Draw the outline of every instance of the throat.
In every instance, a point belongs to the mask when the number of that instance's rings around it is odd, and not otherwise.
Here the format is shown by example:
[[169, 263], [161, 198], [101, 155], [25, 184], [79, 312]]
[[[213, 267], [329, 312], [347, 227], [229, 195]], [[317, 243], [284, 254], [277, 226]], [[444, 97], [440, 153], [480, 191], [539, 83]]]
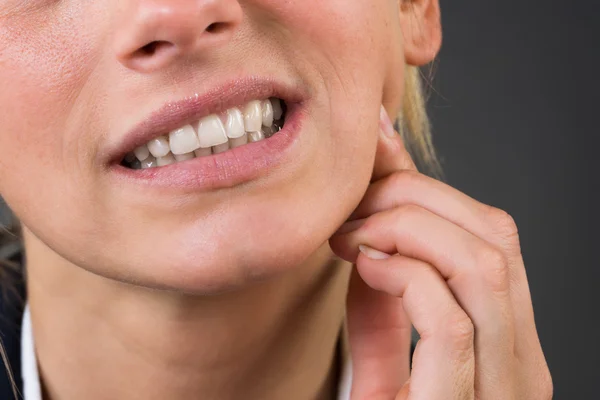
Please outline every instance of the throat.
[[171, 398], [204, 398], [233, 399], [246, 398], [303, 400], [308, 398], [333, 399], [336, 391], [339, 365], [338, 343], [344, 317], [346, 293], [350, 270], [343, 262], [334, 258], [326, 243], [301, 266], [286, 274], [242, 291], [212, 298], [173, 296], [124, 286], [77, 269], [50, 272], [50, 276], [61, 276], [61, 282], [50, 282], [41, 275], [47, 273], [48, 264], [40, 266], [32, 256], [28, 264], [29, 302], [40, 372], [48, 399], [143, 398], [148, 400]]

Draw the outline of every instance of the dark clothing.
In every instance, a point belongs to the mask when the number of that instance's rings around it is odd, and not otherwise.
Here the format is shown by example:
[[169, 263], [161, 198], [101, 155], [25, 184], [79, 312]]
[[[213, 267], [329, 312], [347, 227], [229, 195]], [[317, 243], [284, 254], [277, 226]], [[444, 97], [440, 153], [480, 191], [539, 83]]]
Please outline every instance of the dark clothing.
[[[16, 399], [22, 399], [22, 393], [23, 383], [21, 375], [21, 327], [26, 295], [23, 275], [18, 271], [7, 268], [3, 270], [2, 281], [4, 281], [0, 296], [0, 338], [6, 354], [6, 360], [0, 360], [0, 400], [14, 400], [15, 396], [11, 382], [10, 376], [11, 372], [16, 385], [17, 395]], [[22, 265], [20, 257], [21, 256], [17, 255], [10, 260], [18, 265]], [[5, 362], [9, 364], [9, 369], [4, 366]]]

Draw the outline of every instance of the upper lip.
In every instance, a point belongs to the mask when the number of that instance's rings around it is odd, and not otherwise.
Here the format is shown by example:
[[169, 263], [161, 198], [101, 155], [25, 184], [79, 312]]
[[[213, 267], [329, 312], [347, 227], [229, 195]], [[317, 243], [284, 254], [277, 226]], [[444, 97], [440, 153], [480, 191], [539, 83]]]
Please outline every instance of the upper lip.
[[273, 97], [281, 98], [287, 105], [303, 102], [306, 98], [305, 94], [299, 85], [291, 86], [270, 78], [250, 77], [229, 81], [224, 84], [216, 86], [201, 94], [196, 93], [184, 99], [166, 103], [133, 128], [108, 152], [111, 162], [120, 162], [127, 153], [157, 137], [168, 133], [173, 130], [198, 120], [209, 114], [221, 112], [233, 107], [242, 105], [248, 101]]

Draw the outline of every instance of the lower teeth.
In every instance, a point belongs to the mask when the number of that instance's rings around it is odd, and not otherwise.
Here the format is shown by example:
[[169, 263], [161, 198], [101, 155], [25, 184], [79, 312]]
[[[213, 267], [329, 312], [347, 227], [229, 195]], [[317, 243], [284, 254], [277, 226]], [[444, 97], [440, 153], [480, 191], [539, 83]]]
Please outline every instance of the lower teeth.
[[[281, 120], [275, 121], [271, 127], [267, 127], [263, 126], [260, 132], [247, 132], [247, 142], [251, 143], [270, 138], [271, 137], [282, 129], [283, 125], [283, 119]], [[157, 167], [163, 164], [151, 155], [145, 161], [140, 161], [131, 153], [126, 156], [121, 165], [131, 169], [144, 169]], [[231, 149], [231, 147], [226, 148], [227, 142], [223, 145], [215, 146], [211, 148], [199, 149], [195, 151], [196, 155], [193, 157], [182, 157], [187, 159], [205, 156], [207, 155], [218, 154]], [[232, 139], [230, 139], [229, 144], [232, 144]], [[171, 156], [170, 152], [167, 157]]]

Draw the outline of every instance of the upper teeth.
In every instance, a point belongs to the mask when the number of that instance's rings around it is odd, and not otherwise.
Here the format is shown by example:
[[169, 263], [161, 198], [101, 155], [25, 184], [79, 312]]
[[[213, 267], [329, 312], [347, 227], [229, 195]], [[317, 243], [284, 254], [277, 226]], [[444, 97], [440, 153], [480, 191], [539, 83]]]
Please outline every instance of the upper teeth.
[[172, 131], [167, 135], [160, 136], [139, 147], [134, 150], [135, 158], [142, 163], [137, 163], [137, 168], [148, 168], [166, 165], [179, 161], [184, 161], [195, 157], [217, 153], [252, 142], [264, 139], [263, 128], [269, 134], [278, 130], [272, 125], [283, 117], [282, 107], [279, 99], [272, 98], [267, 100], [255, 100], [248, 103], [241, 109], [237, 108], [232, 108], [219, 115], [215, 114], [208, 115], [195, 123], [186, 125]]

